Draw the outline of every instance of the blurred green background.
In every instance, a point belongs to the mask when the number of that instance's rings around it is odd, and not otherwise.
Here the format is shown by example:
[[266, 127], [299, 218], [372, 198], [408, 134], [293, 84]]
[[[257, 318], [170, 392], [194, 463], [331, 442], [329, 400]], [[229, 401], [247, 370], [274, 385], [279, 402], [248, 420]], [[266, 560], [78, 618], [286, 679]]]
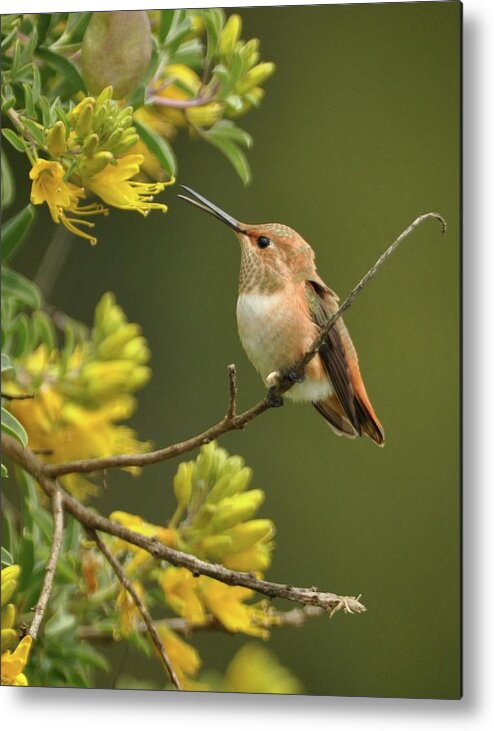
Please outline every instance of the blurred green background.
[[[450, 225], [444, 238], [432, 221], [413, 234], [345, 316], [356, 345], [369, 394], [387, 434], [386, 448], [380, 451], [368, 440], [337, 439], [311, 407], [291, 405], [264, 415], [242, 432], [225, 436], [221, 443], [231, 452], [242, 454], [255, 471], [255, 484], [268, 493], [261, 514], [277, 522], [277, 547], [269, 578], [349, 594], [362, 594], [366, 615], [315, 619], [300, 630], [275, 630], [270, 645], [313, 694], [457, 698], [460, 692], [459, 559], [459, 153], [460, 4], [452, 2], [241, 9], [245, 37], [260, 37], [264, 58], [278, 65], [262, 107], [240, 123], [255, 137], [250, 157], [255, 181], [245, 190], [218, 152], [184, 136], [175, 144], [180, 166], [179, 181], [192, 186], [238, 218], [247, 222], [280, 221], [296, 228], [315, 248], [320, 276], [343, 297], [391, 241], [420, 213], [437, 209]], [[237, 363], [240, 407], [247, 407], [264, 394], [261, 382], [242, 351], [236, 331], [235, 310], [239, 256], [238, 246], [230, 230], [176, 199], [176, 187], [166, 193], [170, 213], [143, 218], [118, 212], [98, 222], [99, 245], [93, 249], [77, 239], [49, 297], [52, 304], [89, 323], [101, 293], [112, 289], [131, 320], [141, 323], [152, 350], [153, 381], [140, 395], [140, 409], [132, 422], [141, 437], [162, 446], [199, 432], [223, 415], [227, 398], [226, 364]], [[158, 522], [168, 519], [173, 505], [171, 481], [176, 461], [148, 468], [139, 479], [111, 472], [108, 489], [96, 502], [104, 512], [120, 508]], [[244, 639], [219, 634], [194, 638], [206, 666], [222, 670]], [[15, 263], [21, 272], [35, 276], [53, 226], [43, 210], [32, 238]], [[19, 208], [29, 195], [25, 169], [9, 149], [9, 159], [19, 170]], [[130, 671], [147, 677], [152, 671], [150, 662], [136, 655]]]

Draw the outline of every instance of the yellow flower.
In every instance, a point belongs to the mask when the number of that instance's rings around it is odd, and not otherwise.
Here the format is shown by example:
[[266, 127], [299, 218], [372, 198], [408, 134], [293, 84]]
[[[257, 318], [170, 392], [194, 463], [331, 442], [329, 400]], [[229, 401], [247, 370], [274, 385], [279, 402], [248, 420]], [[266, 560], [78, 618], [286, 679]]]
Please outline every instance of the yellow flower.
[[281, 665], [275, 656], [264, 647], [254, 644], [247, 644], [240, 649], [229, 664], [225, 676], [225, 690], [232, 692], [291, 694], [298, 694], [303, 692], [303, 688], [298, 680], [288, 669]]
[[269, 632], [260, 625], [264, 614], [263, 610], [255, 606], [244, 604], [244, 600], [251, 598], [255, 592], [243, 587], [226, 585], [219, 581], [206, 577], [201, 577], [200, 582], [203, 601], [212, 614], [216, 617], [227, 630], [265, 638], [269, 637]]
[[165, 594], [167, 602], [174, 611], [194, 624], [200, 624], [204, 622], [206, 615], [204, 606], [198, 595], [198, 581], [187, 568], [182, 568], [170, 567], [164, 572], [160, 578], [160, 584]]
[[[140, 614], [133, 597], [125, 588], [121, 588], [116, 600], [116, 605], [120, 612], [120, 630], [123, 635], [127, 636], [133, 632], [136, 627]], [[139, 598], [142, 598], [144, 591], [142, 584], [138, 581], [134, 581], [132, 585]]]
[[153, 196], [161, 192], [168, 185], [172, 184], [174, 180], [168, 182], [144, 183], [132, 179], [139, 173], [143, 159], [142, 155], [129, 154], [117, 160], [94, 175], [84, 180], [86, 186], [94, 192], [107, 204], [120, 209], [136, 211], [146, 216], [152, 208], [166, 212], [167, 206], [163, 204], [153, 202]]
[[12, 653], [9, 649], [1, 655], [1, 685], [24, 686], [28, 685], [26, 676], [24, 675], [23, 671], [28, 661], [31, 647], [33, 641], [31, 636], [26, 635], [20, 642], [15, 650]]
[[61, 223], [70, 231], [76, 235], [88, 239], [92, 245], [96, 244], [97, 239], [79, 228], [75, 224], [83, 225], [89, 228], [94, 226], [93, 222], [71, 217], [67, 217], [66, 212], [83, 216], [101, 213], [107, 214], [107, 210], [101, 205], [96, 203], [83, 206], [79, 205], [79, 200], [86, 197], [84, 189], [64, 179], [65, 171], [62, 165], [58, 162], [38, 159], [31, 169], [29, 176], [32, 181], [31, 202], [35, 205], [47, 203], [53, 220], [57, 223]]
[[158, 631], [162, 640], [165, 650], [181, 684], [185, 689], [190, 690], [201, 689], [189, 679], [196, 675], [201, 665], [201, 659], [196, 649], [187, 643], [165, 625], [162, 624], [158, 626]]

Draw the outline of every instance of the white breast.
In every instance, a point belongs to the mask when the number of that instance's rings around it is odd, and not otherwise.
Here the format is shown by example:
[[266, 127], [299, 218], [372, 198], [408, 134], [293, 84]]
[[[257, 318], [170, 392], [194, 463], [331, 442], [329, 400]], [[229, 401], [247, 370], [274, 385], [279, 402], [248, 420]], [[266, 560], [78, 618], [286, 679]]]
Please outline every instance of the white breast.
[[[279, 370], [283, 371], [293, 365], [293, 355], [291, 361], [287, 342], [304, 338], [304, 333], [301, 327], [301, 321], [296, 310], [290, 308], [291, 298], [283, 291], [271, 294], [249, 293], [240, 294], [237, 303], [237, 320], [240, 339], [249, 359], [265, 381], [268, 374]], [[329, 396], [333, 392], [329, 381], [315, 382], [307, 378], [302, 383], [294, 385], [286, 394], [288, 398], [297, 401], [319, 401]]]
[[240, 294], [237, 303], [237, 319], [240, 338], [249, 359], [264, 378], [271, 372], [280, 368], [280, 354], [283, 350], [282, 317], [281, 303], [282, 299], [282, 293], [278, 292], [272, 294], [246, 293]]

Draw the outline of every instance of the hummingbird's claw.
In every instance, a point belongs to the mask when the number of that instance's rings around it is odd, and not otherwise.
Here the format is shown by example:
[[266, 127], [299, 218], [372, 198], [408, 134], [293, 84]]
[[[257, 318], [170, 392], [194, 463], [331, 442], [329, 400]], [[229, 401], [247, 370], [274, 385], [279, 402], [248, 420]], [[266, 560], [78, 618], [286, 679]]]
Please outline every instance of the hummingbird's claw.
[[296, 368], [291, 368], [284, 374], [285, 378], [293, 383], [302, 383], [305, 379], [305, 375], [298, 372]]
[[273, 408], [277, 408], [283, 406], [284, 401], [282, 396], [276, 392], [276, 387], [270, 387], [267, 394], [267, 399], [269, 406]]

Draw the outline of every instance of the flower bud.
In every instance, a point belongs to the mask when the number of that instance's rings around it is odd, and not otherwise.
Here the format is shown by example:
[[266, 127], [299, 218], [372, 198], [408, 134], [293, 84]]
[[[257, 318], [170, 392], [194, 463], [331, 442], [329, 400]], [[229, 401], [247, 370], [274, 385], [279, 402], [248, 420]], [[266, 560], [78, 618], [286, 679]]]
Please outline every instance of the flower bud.
[[275, 64], [270, 62], [265, 62], [252, 67], [236, 86], [237, 93], [241, 94], [245, 94], [253, 88], [261, 85], [275, 72]]
[[195, 466], [193, 462], [184, 462], [179, 465], [178, 469], [173, 481], [173, 485], [177, 503], [181, 508], [186, 508], [189, 502], [192, 493], [193, 483], [193, 478]]
[[247, 521], [234, 526], [227, 532], [231, 539], [232, 551], [239, 552], [244, 551], [260, 541], [267, 541], [273, 536], [275, 531], [273, 521], [266, 519], [256, 519]]
[[5, 581], [2, 581], [1, 596], [2, 606], [10, 600], [14, 593], [16, 589], [17, 585], [17, 581], [13, 579], [9, 579]]
[[96, 148], [99, 143], [99, 137], [97, 134], [93, 133], [86, 139], [82, 147], [82, 153], [88, 156], [92, 154]]
[[19, 638], [18, 634], [15, 630], [10, 628], [6, 628], [1, 630], [1, 649], [2, 653], [12, 648], [16, 645]]
[[84, 138], [89, 133], [92, 124], [93, 114], [94, 109], [92, 104], [86, 104], [81, 111], [77, 122], [76, 129], [77, 134], [80, 138]]
[[200, 127], [210, 127], [214, 124], [221, 118], [224, 107], [220, 102], [213, 102], [197, 107], [193, 107], [186, 110], [185, 114], [189, 122], [194, 125]]
[[81, 175], [89, 177], [100, 172], [109, 164], [114, 160], [113, 156], [110, 152], [104, 151], [100, 151], [90, 157], [86, 157], [80, 162], [79, 168]]
[[242, 28], [242, 21], [240, 15], [234, 14], [229, 17], [221, 33], [218, 46], [218, 53], [225, 56], [233, 52], [234, 48], [240, 37]]
[[113, 85], [114, 97], [118, 99], [126, 96], [136, 87], [147, 70], [151, 59], [152, 43], [149, 20], [145, 11], [114, 11], [112, 12], [95, 12], [92, 16], [83, 38], [81, 63], [84, 80], [89, 90], [98, 93], [108, 85]]
[[248, 487], [252, 478], [252, 469], [248, 467], [244, 467], [231, 477], [230, 478], [228, 488], [224, 491], [224, 496], [229, 497], [242, 492]]
[[221, 561], [224, 555], [230, 551], [231, 551], [231, 538], [227, 535], [221, 534], [217, 535], [207, 536], [202, 540], [200, 545], [205, 554], [211, 559], [215, 561]]
[[53, 127], [49, 131], [47, 141], [47, 147], [50, 154], [54, 157], [60, 157], [66, 150], [66, 132], [64, 123], [61, 121], [57, 121]]
[[16, 607], [12, 604], [8, 604], [2, 609], [1, 620], [1, 628], [5, 629], [13, 627], [15, 622], [16, 612]]
[[248, 519], [258, 510], [264, 499], [264, 492], [258, 488], [244, 493], [230, 497], [225, 498], [218, 504], [216, 512], [212, 519], [211, 525], [214, 530], [224, 530]]
[[136, 134], [133, 127], [125, 131], [131, 134], [124, 134], [120, 142], [114, 147], [113, 151], [115, 155], [122, 155], [128, 152], [139, 141], [139, 137], [137, 133]]

